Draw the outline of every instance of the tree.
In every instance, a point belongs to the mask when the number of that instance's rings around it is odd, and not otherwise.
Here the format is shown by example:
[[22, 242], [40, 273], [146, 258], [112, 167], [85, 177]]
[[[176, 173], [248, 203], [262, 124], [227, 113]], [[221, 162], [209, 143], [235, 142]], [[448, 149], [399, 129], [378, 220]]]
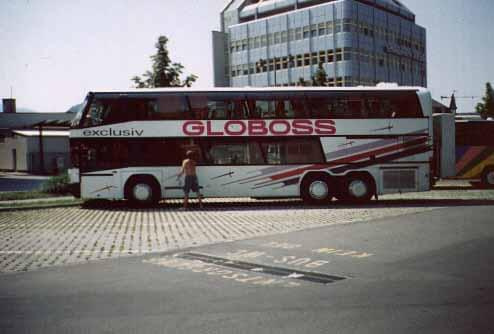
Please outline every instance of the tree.
[[300, 77], [296, 85], [299, 86], [308, 86], [309, 84], [309, 82], [304, 80], [304, 78], [302, 77]]
[[160, 36], [155, 46], [157, 50], [156, 54], [155, 54], [150, 57], [152, 61], [152, 71], [147, 71], [141, 76], [143, 77], [135, 76], [131, 79], [135, 84], [135, 88], [177, 87], [190, 87], [198, 78], [196, 75], [192, 74], [188, 76], [182, 82], [181, 77], [184, 67], [181, 63], [172, 63], [167, 47], [168, 39], [166, 36]]
[[482, 102], [477, 104], [476, 108], [476, 112], [480, 114], [483, 119], [486, 119], [490, 117], [494, 118], [494, 91], [490, 82], [486, 82], [486, 91], [485, 95], [482, 99]]
[[328, 79], [327, 74], [323, 66], [323, 64], [321, 61], [318, 65], [318, 68], [316, 72], [312, 78], [312, 86], [328, 86]]

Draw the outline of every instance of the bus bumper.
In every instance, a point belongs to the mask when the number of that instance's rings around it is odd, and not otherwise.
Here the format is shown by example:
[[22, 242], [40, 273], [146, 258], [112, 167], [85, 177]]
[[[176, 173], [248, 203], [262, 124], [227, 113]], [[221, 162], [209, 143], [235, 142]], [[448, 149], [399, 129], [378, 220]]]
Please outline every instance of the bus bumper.
[[68, 169], [69, 183], [69, 191], [74, 197], [79, 198], [80, 198], [81, 194], [80, 187], [80, 180], [79, 169], [77, 168], [70, 168], [72, 169]]

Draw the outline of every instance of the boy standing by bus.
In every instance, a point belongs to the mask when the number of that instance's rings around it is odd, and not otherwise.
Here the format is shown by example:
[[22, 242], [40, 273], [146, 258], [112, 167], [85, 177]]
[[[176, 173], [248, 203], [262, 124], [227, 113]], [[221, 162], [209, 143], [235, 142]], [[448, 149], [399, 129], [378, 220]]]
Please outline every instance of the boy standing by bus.
[[195, 159], [195, 155], [193, 151], [186, 151], [186, 159], [183, 160], [181, 170], [177, 177], [178, 178], [185, 174], [184, 191], [185, 195], [183, 205], [184, 209], [188, 209], [188, 204], [189, 194], [191, 190], [196, 193], [199, 201], [200, 208], [202, 208], [202, 196], [199, 189], [198, 178], [196, 172], [196, 167], [197, 163]]

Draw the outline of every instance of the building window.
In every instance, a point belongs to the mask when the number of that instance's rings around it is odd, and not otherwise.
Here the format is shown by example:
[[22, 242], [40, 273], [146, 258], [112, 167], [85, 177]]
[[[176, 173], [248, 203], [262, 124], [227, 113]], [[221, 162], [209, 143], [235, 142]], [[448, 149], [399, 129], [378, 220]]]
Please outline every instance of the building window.
[[333, 21], [330, 21], [326, 22], [327, 35], [328, 34], [332, 34], [333, 32]]
[[338, 33], [342, 31], [342, 21], [343, 20], [339, 19], [335, 21], [335, 25], [334, 30], [335, 33]]
[[318, 54], [317, 52], [313, 52], [311, 58], [311, 64], [313, 65], [317, 65], [318, 63]]
[[352, 48], [348, 47], [346, 47], [342, 50], [344, 50], [343, 56], [343, 60], [351, 60], [352, 56]]
[[287, 69], [288, 67], [288, 59], [287, 57], [283, 57], [282, 60], [282, 67], [283, 69]]
[[254, 63], [250, 63], [249, 66], [249, 72], [250, 74], [254, 74], [255, 72], [255, 67]]
[[275, 32], [274, 35], [274, 44], [278, 44], [281, 42], [281, 38], [280, 34], [281, 36], [280, 32]]
[[328, 50], [327, 53], [327, 62], [330, 63], [334, 62], [334, 50]]
[[295, 30], [293, 29], [289, 29], [288, 32], [288, 41], [294, 41], [295, 39]]
[[310, 28], [309, 26], [305, 26], [303, 29], [303, 38], [305, 39], [310, 37]]
[[305, 54], [304, 55], [304, 66], [309, 66], [310, 64], [310, 55], [311, 54], [307, 53]]
[[266, 47], [267, 45], [267, 37], [266, 35], [262, 35], [260, 40], [261, 44], [261, 47]]
[[254, 48], [259, 48], [260, 46], [260, 37], [258, 36], [257, 35], [254, 39]]
[[269, 64], [268, 67], [269, 71], [273, 71], [274, 69], [275, 63], [274, 59], [270, 59], [268, 60]]
[[326, 52], [324, 51], [320, 51], [319, 54], [319, 63], [326, 63]]
[[275, 58], [275, 66], [276, 70], [280, 70], [281, 68], [281, 58]]
[[336, 60], [337, 62], [342, 60], [342, 50], [341, 48], [337, 48], [336, 51]]
[[352, 19], [346, 18], [344, 19], [343, 20], [343, 32], [352, 32]]
[[311, 24], [310, 32], [310, 36], [313, 37], [317, 37], [317, 25], [313, 24], [312, 26]]
[[297, 40], [301, 40], [303, 38], [302, 29], [303, 28], [296, 28], [295, 31], [295, 39]]
[[296, 58], [296, 66], [298, 67], [302, 67], [303, 65], [303, 56], [301, 55], [297, 55]]
[[287, 33], [286, 31], [282, 31], [281, 34], [281, 43], [286, 43], [287, 41]]
[[321, 36], [326, 35], [326, 24], [324, 23], [319, 23], [318, 28], [318, 35]]
[[269, 45], [273, 45], [274, 43], [274, 34], [270, 33], [272, 34], [268, 34], [268, 43]]

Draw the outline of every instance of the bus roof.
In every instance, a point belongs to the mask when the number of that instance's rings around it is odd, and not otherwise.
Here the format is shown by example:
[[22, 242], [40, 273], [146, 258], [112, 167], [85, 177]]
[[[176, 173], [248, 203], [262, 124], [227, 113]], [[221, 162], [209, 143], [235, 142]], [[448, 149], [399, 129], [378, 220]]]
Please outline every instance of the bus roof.
[[379, 87], [369, 86], [345, 87], [237, 87], [193, 88], [151, 88], [118, 90], [101, 90], [89, 91], [93, 94], [140, 94], [147, 93], [151, 94], [162, 93], [182, 93], [227, 92], [302, 92], [306, 91], [317, 92], [355, 92], [362, 91], [366, 92], [379, 91], [405, 91], [426, 92], [427, 90], [422, 87], [401, 86], [389, 85], [377, 86]]

